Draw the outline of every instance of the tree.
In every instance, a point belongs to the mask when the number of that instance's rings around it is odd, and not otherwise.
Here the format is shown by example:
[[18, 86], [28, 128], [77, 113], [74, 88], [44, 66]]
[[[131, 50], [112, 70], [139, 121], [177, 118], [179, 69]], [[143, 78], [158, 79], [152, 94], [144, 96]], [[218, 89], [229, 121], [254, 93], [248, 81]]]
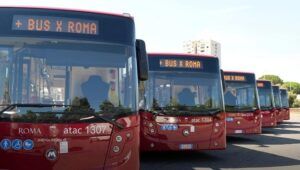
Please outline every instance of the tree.
[[289, 89], [287, 90], [295, 94], [300, 94], [300, 83], [296, 82], [283, 82], [285, 83], [281, 86], [283, 87], [287, 89]]
[[300, 107], [300, 100], [295, 100], [293, 104], [293, 107], [297, 108]]
[[268, 80], [272, 82], [272, 84], [277, 85], [279, 84], [280, 85], [284, 84], [283, 83], [283, 81], [279, 76], [275, 75], [264, 75], [262, 76], [258, 79], [264, 80]]
[[292, 107], [296, 99], [297, 95], [292, 93], [293, 92], [289, 92], [289, 106]]

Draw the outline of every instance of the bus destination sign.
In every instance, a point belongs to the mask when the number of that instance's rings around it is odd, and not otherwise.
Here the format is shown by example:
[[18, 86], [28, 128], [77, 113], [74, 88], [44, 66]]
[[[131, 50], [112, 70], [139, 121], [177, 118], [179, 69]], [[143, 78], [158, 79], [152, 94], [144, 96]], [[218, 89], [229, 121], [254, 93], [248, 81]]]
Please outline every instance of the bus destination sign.
[[71, 18], [61, 17], [44, 16], [40, 16], [18, 15], [14, 15], [13, 18], [12, 26], [12, 30], [23, 31], [44, 32], [68, 33], [81, 34], [94, 35], [98, 35], [99, 28], [98, 27], [98, 21], [92, 20], [88, 20]]
[[245, 76], [237, 75], [224, 75], [224, 80], [229, 81], [246, 81], [246, 77]]
[[259, 87], [263, 88], [264, 87], [264, 83], [258, 82], [257, 85], [257, 87]]
[[181, 68], [198, 69], [202, 69], [202, 67], [203, 67], [201, 62], [197, 60], [192, 60], [176, 59], [160, 59], [159, 61], [160, 67], [169, 68]]

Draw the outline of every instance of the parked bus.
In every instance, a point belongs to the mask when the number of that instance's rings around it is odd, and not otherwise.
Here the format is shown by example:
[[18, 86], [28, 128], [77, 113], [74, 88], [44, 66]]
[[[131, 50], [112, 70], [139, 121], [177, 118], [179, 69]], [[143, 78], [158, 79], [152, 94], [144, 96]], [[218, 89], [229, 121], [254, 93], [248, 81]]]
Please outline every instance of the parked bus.
[[274, 97], [275, 105], [277, 112], [276, 118], [277, 122], [278, 123], [283, 121], [283, 116], [284, 112], [282, 108], [282, 104], [280, 92], [280, 87], [276, 85], [274, 85], [272, 87], [273, 89], [273, 93]]
[[144, 84], [140, 84], [143, 92], [144, 90], [144, 109], [140, 111], [141, 119], [141, 151], [172, 151], [193, 150], [224, 149], [226, 146], [226, 138], [225, 117], [223, 101], [223, 95], [218, 57], [204, 56], [188, 54], [153, 53], [148, 55], [149, 63], [149, 79]]
[[274, 98], [272, 90], [272, 85], [271, 81], [263, 80], [257, 80], [257, 85], [259, 97], [259, 101], [262, 115], [262, 127], [274, 127], [277, 125], [276, 116], [278, 111], [277, 111], [275, 107]]
[[282, 104], [283, 116], [283, 120], [289, 120], [290, 118], [289, 102], [287, 89], [280, 89], [281, 98]]
[[226, 89], [224, 94], [225, 106], [226, 116], [227, 114], [226, 121], [227, 133], [228, 135], [235, 134], [256, 134], [261, 133], [262, 124], [261, 121], [261, 115], [258, 96], [256, 84], [255, 74], [249, 73], [226, 71], [224, 73], [225, 85]]
[[66, 170], [83, 169], [139, 169], [139, 119], [137, 101], [138, 77], [142, 80], [147, 79], [147, 57], [143, 40], [135, 40], [134, 23], [133, 18], [121, 15], [71, 10], [34, 8], [0, 7], [0, 14], [0, 103], [0, 169], [62, 169]]

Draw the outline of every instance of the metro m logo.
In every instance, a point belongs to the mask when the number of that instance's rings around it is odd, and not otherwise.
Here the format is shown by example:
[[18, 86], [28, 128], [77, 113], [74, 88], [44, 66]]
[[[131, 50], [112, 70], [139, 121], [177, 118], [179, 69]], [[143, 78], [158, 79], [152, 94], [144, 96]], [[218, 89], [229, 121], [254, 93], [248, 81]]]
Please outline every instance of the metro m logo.
[[56, 161], [58, 157], [58, 154], [56, 150], [54, 149], [48, 149], [45, 154], [46, 159], [50, 161]]

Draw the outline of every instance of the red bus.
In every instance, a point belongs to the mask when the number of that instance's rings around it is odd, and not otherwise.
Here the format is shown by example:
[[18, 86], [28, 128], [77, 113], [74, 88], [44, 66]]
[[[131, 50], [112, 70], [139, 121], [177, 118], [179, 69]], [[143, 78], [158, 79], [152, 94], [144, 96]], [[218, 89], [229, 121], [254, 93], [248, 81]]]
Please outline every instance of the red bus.
[[257, 85], [259, 97], [260, 106], [262, 115], [262, 127], [273, 127], [277, 126], [277, 122], [276, 117], [278, 111], [276, 110], [275, 106], [273, 93], [272, 89], [272, 85], [271, 81], [263, 80], [257, 80]]
[[149, 79], [145, 83], [141, 85], [144, 90], [144, 109], [140, 111], [141, 119], [141, 151], [171, 151], [194, 150], [217, 149], [224, 149], [226, 146], [226, 138], [225, 117], [223, 101], [223, 95], [218, 57], [202, 56], [189, 54], [153, 53], [148, 55], [149, 63]]
[[71, 10], [34, 8], [0, 7], [0, 14], [0, 103], [0, 169], [62, 169], [66, 170], [81, 169], [139, 169], [139, 119], [137, 101], [138, 75], [141, 81], [147, 78], [147, 57], [143, 41], [135, 39], [133, 18], [119, 15]]
[[289, 102], [288, 98], [288, 94], [287, 89], [280, 89], [281, 98], [282, 104], [283, 116], [283, 120], [289, 120], [290, 118]]
[[226, 89], [224, 95], [226, 116], [226, 121], [227, 133], [228, 135], [235, 134], [256, 134], [261, 133], [261, 127], [262, 129], [261, 120], [261, 115], [258, 96], [257, 88], [256, 83], [255, 74], [249, 73], [226, 71], [224, 73], [225, 85]]
[[277, 111], [277, 115], [276, 116], [277, 123], [282, 122], [283, 122], [284, 109], [283, 111], [282, 106], [282, 104], [280, 92], [280, 87], [276, 85], [274, 85], [272, 86], [273, 90], [273, 94], [274, 96], [275, 106]]

